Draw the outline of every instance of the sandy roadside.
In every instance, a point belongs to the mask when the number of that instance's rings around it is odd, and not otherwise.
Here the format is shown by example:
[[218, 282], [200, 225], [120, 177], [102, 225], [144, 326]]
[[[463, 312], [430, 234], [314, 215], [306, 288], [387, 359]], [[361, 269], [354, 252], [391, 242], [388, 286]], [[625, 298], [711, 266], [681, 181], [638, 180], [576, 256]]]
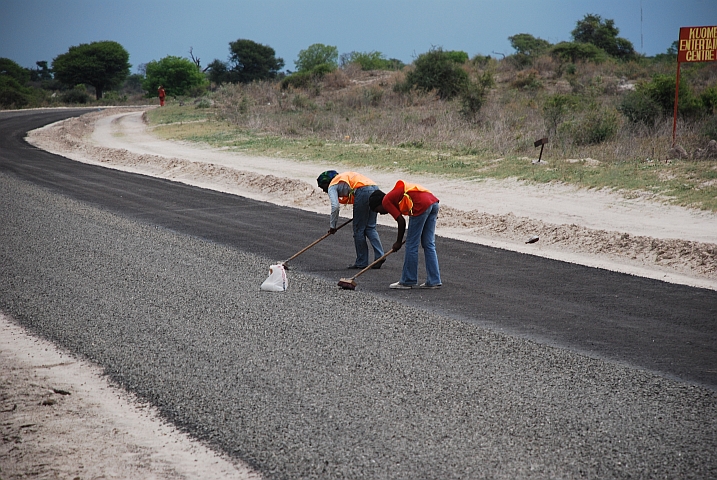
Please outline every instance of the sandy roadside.
[[99, 478], [138, 479], [257, 479], [261, 477], [247, 467], [224, 458], [162, 420], [153, 408], [139, 402], [125, 391], [109, 384], [98, 367], [76, 359], [55, 347], [52, 343], [31, 336], [0, 312], [0, 422], [2, 437], [0, 448], [0, 477], [4, 480], [24, 478], [59, 478], [76, 479]]

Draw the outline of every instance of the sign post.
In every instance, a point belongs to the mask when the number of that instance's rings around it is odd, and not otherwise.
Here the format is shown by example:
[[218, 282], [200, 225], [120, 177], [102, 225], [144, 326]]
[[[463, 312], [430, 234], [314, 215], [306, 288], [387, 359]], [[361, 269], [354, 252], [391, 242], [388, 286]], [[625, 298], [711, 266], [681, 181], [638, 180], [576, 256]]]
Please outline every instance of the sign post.
[[541, 163], [542, 159], [542, 156], [544, 145], [548, 143], [548, 139], [549, 138], [546, 137], [539, 139], [534, 142], [534, 147], [538, 147], [539, 145], [541, 148], [538, 163]]
[[702, 62], [717, 61], [717, 26], [704, 26], [700, 27], [681, 27], [679, 34], [675, 97], [673, 117], [673, 125], [672, 146], [675, 147], [676, 125], [678, 109], [678, 99], [680, 76], [680, 66], [682, 62]]

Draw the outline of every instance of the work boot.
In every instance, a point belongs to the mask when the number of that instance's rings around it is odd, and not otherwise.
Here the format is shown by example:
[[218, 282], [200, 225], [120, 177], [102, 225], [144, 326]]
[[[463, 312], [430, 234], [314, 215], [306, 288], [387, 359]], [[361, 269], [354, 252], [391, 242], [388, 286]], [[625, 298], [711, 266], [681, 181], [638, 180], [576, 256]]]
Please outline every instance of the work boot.
[[373, 265], [371, 268], [374, 269], [380, 269], [385, 262], [386, 260], [387, 259], [383, 259]]

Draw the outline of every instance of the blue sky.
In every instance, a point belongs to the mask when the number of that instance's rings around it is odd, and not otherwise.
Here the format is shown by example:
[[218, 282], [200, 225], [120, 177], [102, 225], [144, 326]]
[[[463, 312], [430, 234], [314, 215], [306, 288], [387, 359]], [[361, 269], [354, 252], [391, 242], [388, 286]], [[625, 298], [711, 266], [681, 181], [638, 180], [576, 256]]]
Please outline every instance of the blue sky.
[[477, 54], [499, 56], [494, 53], [513, 54], [507, 37], [520, 33], [528, 33], [554, 43], [570, 39], [570, 32], [585, 14], [594, 13], [615, 21], [621, 36], [630, 40], [638, 51], [650, 55], [664, 53], [677, 37], [681, 26], [717, 25], [717, 0], [333, 0], [15, 0], [0, 0], [0, 57], [7, 57], [25, 67], [34, 68], [36, 61], [53, 59], [75, 45], [105, 40], [118, 41], [130, 54], [133, 74], [138, 65], [169, 56], [189, 57], [190, 46], [203, 67], [215, 59], [226, 61], [229, 54], [229, 43], [238, 39], [248, 39], [272, 47], [285, 63], [284, 69], [294, 70], [298, 53], [314, 43], [337, 46], [339, 53], [379, 51], [387, 57], [409, 63], [419, 54], [436, 47], [467, 52], [471, 57]]

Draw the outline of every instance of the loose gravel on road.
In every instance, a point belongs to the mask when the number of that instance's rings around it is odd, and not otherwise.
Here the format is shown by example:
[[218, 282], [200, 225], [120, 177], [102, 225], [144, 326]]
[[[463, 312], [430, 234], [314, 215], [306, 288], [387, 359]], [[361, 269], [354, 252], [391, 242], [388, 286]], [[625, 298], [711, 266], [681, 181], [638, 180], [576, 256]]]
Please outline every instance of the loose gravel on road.
[[100, 365], [111, 379], [159, 408], [167, 419], [222, 451], [248, 462], [269, 478], [625, 478], [717, 478], [717, 392], [495, 332], [411, 308], [358, 291], [339, 290], [336, 285], [292, 269], [289, 273], [289, 290], [283, 294], [259, 291], [272, 260], [114, 215], [0, 174], [0, 309], [34, 332]]

